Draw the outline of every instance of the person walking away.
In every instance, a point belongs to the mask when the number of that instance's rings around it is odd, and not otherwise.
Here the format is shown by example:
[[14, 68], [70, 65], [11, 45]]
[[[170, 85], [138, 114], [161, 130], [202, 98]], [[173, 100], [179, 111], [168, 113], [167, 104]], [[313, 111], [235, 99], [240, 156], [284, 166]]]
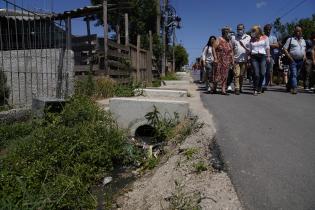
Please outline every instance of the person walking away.
[[258, 26], [257, 25], [252, 27], [251, 34], [251, 38], [249, 51], [251, 55], [252, 69], [253, 67], [254, 75], [253, 73], [254, 79], [253, 85], [254, 91], [254, 95], [256, 96], [261, 93], [262, 89], [263, 81], [265, 76], [266, 70], [266, 64], [270, 62], [270, 47], [269, 40], [267, 36], [263, 35], [262, 29]]
[[264, 26], [264, 34], [268, 37], [270, 46], [270, 53], [271, 55], [269, 64], [268, 62], [266, 68], [266, 73], [264, 83], [263, 91], [267, 89], [268, 86], [273, 84], [273, 70], [275, 62], [279, 53], [279, 44], [277, 38], [271, 34], [272, 27], [271, 24], [268, 24]]
[[306, 43], [302, 36], [302, 28], [299, 26], [295, 26], [294, 31], [294, 36], [290, 38], [289, 38], [284, 46], [284, 51], [287, 57], [289, 58], [290, 62], [290, 67], [289, 84], [288, 88], [289, 88], [292, 94], [297, 94], [298, 80], [299, 74], [302, 68], [303, 64], [306, 59]]
[[228, 72], [232, 64], [234, 67], [234, 60], [233, 49], [231, 43], [231, 39], [230, 28], [226, 27], [221, 30], [222, 34], [222, 37], [218, 37], [217, 44], [215, 48], [217, 57], [217, 62], [218, 60], [217, 66], [215, 69], [214, 80], [215, 84], [214, 86], [215, 90], [218, 83], [221, 85], [222, 89], [222, 95], [228, 95], [226, 91], [227, 82]]
[[245, 73], [247, 69], [248, 55], [246, 51], [247, 48], [249, 48], [251, 37], [245, 33], [245, 29], [244, 24], [238, 24], [237, 27], [237, 33], [234, 39], [232, 39], [232, 43], [233, 47], [235, 64], [234, 72], [235, 88], [235, 94], [239, 96], [242, 91], [243, 82], [245, 75]]
[[307, 46], [306, 52], [305, 71], [304, 87], [306, 91], [312, 90], [315, 92], [314, 86], [315, 84], [315, 32], [313, 33], [312, 33], [311, 37]]
[[214, 47], [213, 47], [216, 41], [216, 37], [215, 36], [211, 36], [208, 41], [207, 45], [204, 48], [202, 54], [202, 61], [204, 68], [205, 66], [206, 82], [206, 87], [208, 91], [215, 92], [215, 90], [213, 90], [213, 86], [211, 87], [210, 83], [212, 82], [213, 78], [213, 73], [214, 63], [218, 62], [217, 61], [216, 55]]

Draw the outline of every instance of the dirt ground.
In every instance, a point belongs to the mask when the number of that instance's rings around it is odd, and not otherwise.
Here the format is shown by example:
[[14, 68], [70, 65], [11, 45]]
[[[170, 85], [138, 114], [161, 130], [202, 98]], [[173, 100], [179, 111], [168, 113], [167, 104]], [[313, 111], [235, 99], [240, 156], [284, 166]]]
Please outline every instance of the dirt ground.
[[[187, 89], [191, 96], [184, 100], [189, 101], [191, 110], [193, 114], [198, 116], [200, 122], [204, 123], [201, 129], [186, 139], [179, 147], [174, 149], [172, 153], [165, 163], [160, 164], [156, 169], [148, 173], [135, 181], [129, 190], [117, 198], [117, 204], [118, 209], [127, 210], [144, 210], [148, 209], [153, 210], [176, 209], [209, 209], [213, 210], [222, 209], [233, 210], [242, 209], [241, 205], [233, 186], [229, 178], [225, 172], [219, 172], [214, 170], [210, 165], [211, 154], [209, 147], [215, 136], [215, 130], [212, 115], [206, 110], [201, 101], [200, 94], [197, 90], [197, 86], [191, 82], [189, 85], [173, 86], [169, 86], [166, 88]], [[197, 173], [198, 169], [200, 169], [201, 173]]]

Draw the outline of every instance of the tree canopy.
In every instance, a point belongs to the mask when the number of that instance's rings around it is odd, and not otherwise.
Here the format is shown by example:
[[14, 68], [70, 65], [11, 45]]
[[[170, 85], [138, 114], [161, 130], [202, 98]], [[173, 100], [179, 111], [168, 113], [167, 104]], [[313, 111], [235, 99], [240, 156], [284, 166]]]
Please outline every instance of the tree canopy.
[[188, 57], [189, 59], [189, 56], [185, 48], [181, 45], [177, 45], [176, 47], [175, 45], [175, 61], [176, 59], [175, 63], [176, 71], [180, 71], [180, 70], [183, 66], [188, 64], [189, 62]]
[[311, 34], [315, 32], [315, 14], [314, 14], [311, 16], [313, 17], [300, 19], [289, 23], [282, 23], [280, 19], [281, 18], [277, 18], [274, 23], [274, 26], [275, 32], [277, 36], [280, 40], [286, 37], [293, 35], [294, 31], [294, 27], [297, 25], [301, 26], [303, 30], [303, 36], [305, 39], [309, 39], [311, 35]]
[[[128, 13], [129, 17], [129, 31], [130, 39], [131, 43], [136, 43], [137, 35], [142, 35], [144, 36], [148, 34], [149, 30], [156, 32], [156, 19], [157, 15], [156, 4], [156, 0], [109, 0], [108, 3], [110, 5], [109, 16], [109, 24], [110, 30], [114, 31], [116, 25], [124, 26], [123, 22], [124, 18], [123, 17], [124, 13]], [[101, 4], [104, 1], [100, 0], [90, 0], [93, 5]]]

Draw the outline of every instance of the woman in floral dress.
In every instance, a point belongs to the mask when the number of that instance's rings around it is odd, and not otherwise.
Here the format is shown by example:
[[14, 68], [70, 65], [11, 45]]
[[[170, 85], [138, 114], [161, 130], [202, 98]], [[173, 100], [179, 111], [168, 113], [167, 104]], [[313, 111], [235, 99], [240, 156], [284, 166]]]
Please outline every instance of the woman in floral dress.
[[217, 62], [217, 67], [215, 68], [215, 72], [214, 76], [215, 86], [217, 86], [217, 84], [220, 84], [222, 88], [222, 95], [227, 95], [226, 90], [228, 73], [231, 66], [231, 65], [234, 66], [234, 58], [232, 44], [231, 46], [230, 39], [231, 41], [230, 29], [226, 27], [222, 29], [222, 37], [219, 38], [217, 44], [216, 48]]

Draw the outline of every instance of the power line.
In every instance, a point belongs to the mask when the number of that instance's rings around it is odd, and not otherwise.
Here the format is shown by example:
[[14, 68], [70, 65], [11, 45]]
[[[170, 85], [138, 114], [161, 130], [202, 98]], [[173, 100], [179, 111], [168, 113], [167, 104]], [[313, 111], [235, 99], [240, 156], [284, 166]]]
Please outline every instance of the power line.
[[304, 0], [300, 2], [288, 11], [278, 18], [280, 18], [281, 19], [286, 16], [292, 12], [307, 1], [308, 0]]

